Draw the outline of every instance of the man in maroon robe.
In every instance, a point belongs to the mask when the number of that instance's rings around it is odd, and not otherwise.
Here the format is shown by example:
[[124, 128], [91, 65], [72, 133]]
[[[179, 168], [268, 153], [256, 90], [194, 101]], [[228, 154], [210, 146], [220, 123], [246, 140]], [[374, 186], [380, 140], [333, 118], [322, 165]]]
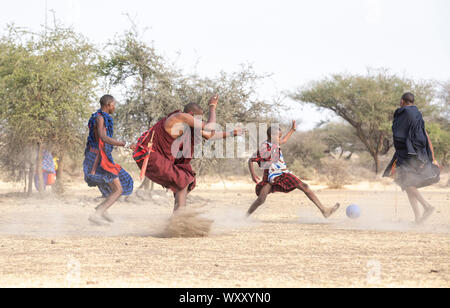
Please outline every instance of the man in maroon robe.
[[[164, 187], [173, 191], [175, 195], [175, 204], [174, 211], [186, 206], [186, 199], [188, 194], [195, 188], [196, 182], [196, 175], [190, 163], [192, 159], [196, 140], [203, 138], [208, 140], [213, 139], [223, 139], [229, 137], [235, 137], [242, 134], [242, 130], [238, 129], [230, 132], [215, 132], [216, 116], [216, 110], [219, 98], [217, 95], [211, 98], [209, 102], [209, 117], [208, 122], [202, 121], [203, 111], [199, 105], [194, 103], [188, 104], [183, 111], [175, 111], [160, 121], [140, 137], [134, 156], [136, 162], [148, 179]], [[195, 138], [196, 133], [199, 138]]]

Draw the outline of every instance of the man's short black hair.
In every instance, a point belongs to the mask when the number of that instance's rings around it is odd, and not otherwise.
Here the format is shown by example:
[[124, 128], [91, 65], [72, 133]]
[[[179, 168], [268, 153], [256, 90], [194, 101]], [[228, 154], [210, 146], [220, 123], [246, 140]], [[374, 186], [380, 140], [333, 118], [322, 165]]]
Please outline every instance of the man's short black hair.
[[197, 113], [203, 110], [202, 109], [197, 103], [191, 103], [187, 105], [186, 105], [184, 109], [184, 113], [191, 113], [189, 112]]
[[105, 95], [101, 97], [100, 102], [101, 107], [103, 107], [107, 106], [114, 101], [115, 101], [115, 98], [113, 96], [109, 95]]
[[415, 96], [412, 93], [408, 92], [409, 93], [405, 93], [402, 97], [402, 100], [406, 103], [414, 104], [415, 100]]

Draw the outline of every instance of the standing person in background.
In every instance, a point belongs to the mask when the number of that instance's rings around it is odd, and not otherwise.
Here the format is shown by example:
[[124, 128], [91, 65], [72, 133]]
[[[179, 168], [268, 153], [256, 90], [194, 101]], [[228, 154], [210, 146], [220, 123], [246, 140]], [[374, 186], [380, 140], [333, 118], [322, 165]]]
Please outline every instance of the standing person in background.
[[35, 175], [34, 180], [36, 190], [39, 190], [38, 185], [38, 172], [42, 172], [44, 181], [44, 189], [45, 191], [47, 186], [51, 186], [55, 184], [56, 176], [56, 171], [57, 169], [52, 155], [49, 151], [45, 150], [44, 149], [43, 156], [42, 167], [38, 169]]

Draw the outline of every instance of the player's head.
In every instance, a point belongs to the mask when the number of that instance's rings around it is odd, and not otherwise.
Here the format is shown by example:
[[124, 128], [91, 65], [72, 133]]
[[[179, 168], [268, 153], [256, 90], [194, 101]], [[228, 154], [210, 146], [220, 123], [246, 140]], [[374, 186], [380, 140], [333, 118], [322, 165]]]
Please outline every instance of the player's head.
[[275, 144], [279, 144], [282, 137], [282, 131], [279, 125], [273, 125], [269, 127], [267, 131], [267, 135], [268, 141]]
[[415, 97], [412, 93], [408, 92], [403, 95], [401, 99], [401, 107], [412, 105], [415, 103]]
[[198, 104], [194, 103], [189, 103], [191, 104], [186, 105], [184, 109], [184, 113], [188, 113], [194, 116], [203, 116], [203, 110]]
[[103, 111], [107, 112], [108, 114], [112, 114], [115, 112], [116, 106], [116, 101], [114, 97], [110, 95], [105, 95], [101, 97], [100, 102], [101, 107]]

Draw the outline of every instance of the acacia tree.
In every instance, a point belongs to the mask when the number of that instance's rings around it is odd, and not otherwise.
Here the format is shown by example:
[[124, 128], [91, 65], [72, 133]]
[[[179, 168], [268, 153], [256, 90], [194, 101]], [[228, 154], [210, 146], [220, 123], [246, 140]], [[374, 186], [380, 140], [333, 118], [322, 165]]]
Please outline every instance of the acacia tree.
[[[197, 103], [207, 111], [208, 101], [213, 93], [218, 93], [220, 96], [220, 108], [217, 109], [217, 123], [225, 128], [227, 123], [243, 123], [241, 124], [253, 123], [270, 122], [273, 110], [276, 110], [277, 102], [271, 105], [265, 101], [258, 98], [257, 91], [257, 85], [265, 76], [256, 74], [253, 70], [251, 66], [242, 66], [239, 71], [232, 73], [221, 72], [216, 78], [202, 78], [196, 75], [188, 75], [177, 81], [176, 95], [181, 99], [182, 105], [191, 102]], [[241, 166], [241, 160], [236, 160], [232, 161], [219, 159], [197, 159], [194, 164], [198, 173], [208, 172], [213, 171], [221, 176], [221, 171], [230, 166], [234, 171]]]
[[116, 116], [118, 120], [118, 134], [128, 139], [134, 138], [141, 132], [149, 128], [151, 123], [156, 120], [168, 110], [180, 105], [173, 94], [174, 80], [178, 73], [169, 66], [153, 47], [144, 42], [139, 36], [138, 29], [134, 25], [131, 30], [126, 32], [120, 37], [109, 43], [106, 48], [108, 54], [103, 57], [99, 65], [100, 73], [105, 79], [107, 87], [125, 90], [124, 101], [119, 106]]
[[[352, 154], [356, 152], [365, 150], [365, 148], [357, 136], [354, 129], [346, 123], [329, 123], [317, 129], [316, 130], [319, 138], [326, 144], [328, 148], [327, 152], [331, 153], [337, 150], [340, 150], [339, 159], [343, 158], [345, 152], [350, 152], [350, 156], [344, 157], [347, 159], [351, 158]], [[390, 149], [387, 145], [385, 150]]]
[[385, 70], [378, 70], [364, 75], [334, 75], [329, 78], [313, 82], [306, 87], [298, 90], [290, 95], [292, 99], [299, 102], [312, 104], [320, 109], [327, 109], [332, 111], [347, 122], [355, 129], [355, 133], [372, 157], [374, 161], [376, 174], [380, 171], [379, 155], [392, 147], [392, 133], [391, 129], [394, 112], [399, 106], [401, 96], [407, 91], [413, 92], [416, 96], [416, 103], [425, 115], [430, 114], [432, 109], [431, 103], [434, 97], [433, 83], [427, 82], [417, 82], [391, 74]]
[[[151, 46], [141, 39], [138, 31], [134, 27], [107, 46], [108, 55], [103, 58], [100, 67], [101, 74], [105, 77], [108, 87], [116, 87], [116, 89], [125, 89], [125, 99], [119, 106], [117, 111], [118, 127], [118, 133], [123, 137], [128, 139], [135, 138], [158, 120], [169, 113], [182, 108], [188, 103], [196, 102], [207, 110], [208, 101], [213, 93], [218, 93], [221, 98], [218, 114], [219, 124], [240, 122], [245, 123], [267, 118], [266, 114], [270, 111], [270, 105], [257, 98], [256, 85], [264, 76], [257, 75], [250, 66], [243, 66], [241, 70], [232, 74], [221, 73], [215, 78], [203, 78], [194, 74], [185, 74], [164, 58]], [[206, 160], [201, 159], [199, 170], [204, 170], [207, 165], [219, 163], [215, 160], [207, 162]]]
[[439, 96], [441, 100], [442, 110], [442, 117], [448, 122], [450, 122], [450, 80], [441, 84], [441, 89], [440, 94]]
[[[84, 123], [88, 115], [89, 105], [94, 93], [96, 74], [96, 53], [93, 47], [79, 34], [70, 29], [60, 27], [55, 25], [55, 27], [38, 33], [30, 33], [11, 26], [8, 34], [1, 39], [0, 52], [0, 97], [2, 103], [2, 118], [6, 137], [2, 142], [7, 154], [2, 160], [4, 167], [13, 173], [19, 173], [25, 163], [21, 154], [27, 146], [32, 150], [37, 145], [37, 166], [42, 166], [43, 152], [44, 148], [53, 151], [60, 159], [57, 186], [57, 192], [63, 192], [63, 181], [64, 157], [75, 149], [79, 150], [82, 140]], [[39, 192], [43, 191], [43, 182], [42, 173], [38, 171], [39, 179]]]
[[436, 157], [441, 164], [446, 167], [449, 165], [450, 157], [450, 81], [440, 84], [440, 89], [438, 97], [439, 98], [437, 111], [433, 114], [431, 118], [432, 122], [427, 125], [427, 129], [433, 144], [436, 156]]
[[[104, 79], [107, 88], [113, 88], [125, 90], [125, 101], [119, 104], [116, 116], [118, 120], [118, 134], [129, 140], [136, 138], [141, 133], [150, 127], [153, 123], [170, 110], [178, 109], [181, 104], [174, 94], [174, 80], [178, 75], [176, 71], [170, 67], [154, 48], [140, 39], [137, 27], [133, 24], [132, 28], [123, 35], [109, 43], [106, 47], [107, 54], [103, 56], [99, 66], [99, 70]], [[141, 187], [148, 189], [150, 182], [146, 179]]]

